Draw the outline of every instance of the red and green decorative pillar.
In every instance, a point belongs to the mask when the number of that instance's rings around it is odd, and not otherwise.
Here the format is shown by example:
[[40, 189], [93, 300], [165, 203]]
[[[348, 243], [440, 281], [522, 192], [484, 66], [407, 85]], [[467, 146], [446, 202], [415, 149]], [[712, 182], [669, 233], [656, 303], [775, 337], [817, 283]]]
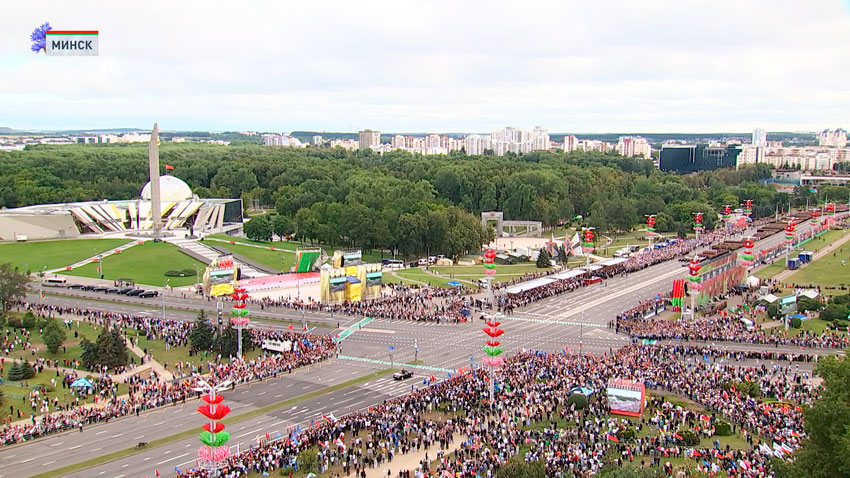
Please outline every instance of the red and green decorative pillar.
[[238, 352], [238, 356], [241, 360], [243, 357], [242, 342], [242, 329], [248, 325], [250, 321], [247, 317], [251, 311], [246, 308], [246, 300], [248, 299], [248, 295], [243, 287], [236, 287], [231, 297], [234, 299], [234, 304], [231, 312], [233, 316], [230, 321], [237, 328]]
[[198, 466], [204, 469], [211, 470], [220, 468], [225, 465], [231, 449], [226, 444], [230, 438], [230, 434], [225, 429], [225, 425], [220, 421], [230, 413], [230, 407], [222, 404], [224, 397], [216, 392], [229, 387], [229, 381], [218, 385], [211, 385], [204, 380], [200, 380], [201, 387], [194, 389], [205, 394], [200, 397], [205, 403], [196, 410], [210, 421], [203, 425], [203, 430], [198, 436], [203, 446], [198, 449]]
[[691, 319], [696, 319], [695, 315], [696, 299], [702, 286], [700, 271], [702, 267], [700, 264], [701, 260], [700, 256], [695, 256], [688, 264], [689, 275], [688, 276], [688, 290], [691, 297]]
[[495, 374], [494, 373], [495, 368], [504, 364], [504, 360], [499, 356], [504, 352], [498, 339], [505, 332], [498, 327], [502, 324], [494, 318], [486, 321], [487, 326], [481, 330], [488, 336], [485, 347], [483, 349], [486, 355], [482, 361], [490, 367], [490, 403], [492, 409], [493, 403]]
[[697, 212], [693, 213], [694, 217], [693, 229], [696, 234], [696, 239], [698, 240], [700, 231], [701, 233], [704, 229], [703, 222], [703, 212]]
[[753, 253], [754, 243], [753, 239], [751, 237], [747, 237], [742, 241], [743, 251], [742, 255], [740, 257], [740, 261], [742, 265], [747, 266], [751, 266], [754, 262], [754, 257]]

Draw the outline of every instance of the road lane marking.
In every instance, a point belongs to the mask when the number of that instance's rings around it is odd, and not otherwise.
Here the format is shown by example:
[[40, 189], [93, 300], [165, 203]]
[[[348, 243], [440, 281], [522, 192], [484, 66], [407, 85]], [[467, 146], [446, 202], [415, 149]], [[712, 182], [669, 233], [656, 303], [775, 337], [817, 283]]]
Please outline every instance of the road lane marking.
[[262, 431], [262, 428], [258, 428], [258, 429], [251, 431], [245, 433], [240, 435], [237, 435], [236, 438], [238, 438], [255, 433]]
[[163, 461], [157, 463], [157, 465], [160, 465], [188, 455], [190, 453], [184, 453], [184, 454], [172, 457]]

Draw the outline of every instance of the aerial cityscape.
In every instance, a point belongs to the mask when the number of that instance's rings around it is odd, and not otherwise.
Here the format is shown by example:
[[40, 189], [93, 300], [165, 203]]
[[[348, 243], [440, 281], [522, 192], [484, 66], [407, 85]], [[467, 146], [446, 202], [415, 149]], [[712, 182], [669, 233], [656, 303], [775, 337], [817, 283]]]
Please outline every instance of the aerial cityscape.
[[850, 359], [850, 200], [849, 89], [850, 2], [747, 2], [460, 2], [279, 3], [151, 2], [135, 5], [88, 1], [7, 5], [0, 23], [0, 264], [0, 477], [365, 478], [850, 478]]

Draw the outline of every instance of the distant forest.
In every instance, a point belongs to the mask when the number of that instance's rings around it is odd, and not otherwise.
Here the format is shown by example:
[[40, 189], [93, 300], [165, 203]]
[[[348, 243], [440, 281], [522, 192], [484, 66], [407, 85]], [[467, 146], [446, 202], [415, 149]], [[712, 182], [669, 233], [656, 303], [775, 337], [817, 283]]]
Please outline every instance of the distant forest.
[[[272, 148], [253, 145], [216, 146], [194, 143], [162, 143], [161, 162], [174, 166], [173, 175], [186, 181], [200, 197], [242, 198], [247, 206], [255, 201], [286, 219], [278, 222], [302, 238], [333, 244], [350, 244], [368, 248], [410, 248], [412, 252], [433, 248], [432, 238], [461, 245], [442, 250], [461, 251], [488, 234], [475, 228], [481, 211], [502, 210], [507, 219], [541, 220], [547, 228], [583, 215], [582, 223], [604, 230], [628, 230], [643, 225], [645, 214], [658, 214], [656, 230], [684, 234], [691, 230], [693, 212], [705, 212], [707, 228], [712, 228], [718, 213], [726, 203], [735, 206], [747, 199], [755, 200], [755, 216], [772, 215], [777, 207], [785, 210], [790, 199], [800, 205], [819, 196], [848, 197], [848, 187], [823, 187], [816, 193], [799, 188], [792, 197], [761, 181], [771, 175], [766, 164], [680, 176], [655, 169], [651, 161], [595, 152], [552, 153], [538, 152], [517, 156], [469, 156], [456, 152], [449, 155], [425, 156], [396, 151], [380, 155], [371, 151], [347, 151], [340, 148]], [[147, 144], [40, 146], [0, 154], [0, 207], [87, 200], [136, 198], [147, 179]]]

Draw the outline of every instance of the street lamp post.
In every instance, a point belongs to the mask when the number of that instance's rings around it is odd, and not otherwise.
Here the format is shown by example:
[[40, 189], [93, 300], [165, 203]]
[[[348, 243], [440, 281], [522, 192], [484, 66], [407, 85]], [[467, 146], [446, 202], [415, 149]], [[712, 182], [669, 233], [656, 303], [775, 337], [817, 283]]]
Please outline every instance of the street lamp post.
[[392, 345], [390, 345], [389, 348], [389, 356], [391, 364], [391, 368], [394, 368], [393, 352], [395, 349], [396, 348]]
[[415, 338], [414, 341], [414, 361], [417, 362], [418, 362], [418, 351], [419, 353], [418, 339]]
[[163, 322], [165, 319], [165, 294], [167, 290], [168, 285], [170, 281], [170, 279], [171, 278], [167, 279], [164, 285], [163, 290], [161, 305], [162, 305], [161, 315]]
[[40, 276], [41, 276], [39, 282], [39, 297], [41, 306], [43, 307], [44, 300], [44, 296], [42, 288], [43, 286], [44, 272], [47, 268], [46, 264], [42, 270]]

